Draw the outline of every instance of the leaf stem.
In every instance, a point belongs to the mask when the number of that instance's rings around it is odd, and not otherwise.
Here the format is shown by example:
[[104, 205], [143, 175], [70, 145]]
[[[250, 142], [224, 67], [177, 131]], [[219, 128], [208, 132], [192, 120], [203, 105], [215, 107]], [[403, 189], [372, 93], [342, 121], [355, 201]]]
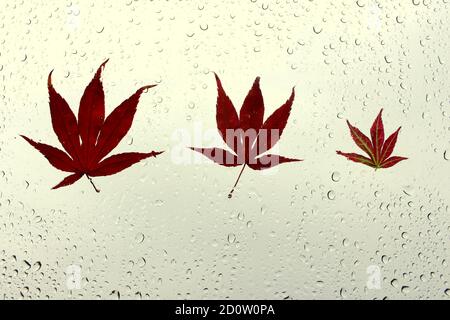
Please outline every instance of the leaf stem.
[[246, 166], [246, 164], [244, 164], [235, 183], [233, 187], [229, 193], [228, 196], [229, 200], [230, 199], [232, 198], [232, 194], [234, 191], [237, 185], [244, 170]]
[[95, 185], [92, 179], [89, 175], [86, 174], [87, 179], [89, 180], [94, 189], [97, 193], [100, 193], [100, 191]]

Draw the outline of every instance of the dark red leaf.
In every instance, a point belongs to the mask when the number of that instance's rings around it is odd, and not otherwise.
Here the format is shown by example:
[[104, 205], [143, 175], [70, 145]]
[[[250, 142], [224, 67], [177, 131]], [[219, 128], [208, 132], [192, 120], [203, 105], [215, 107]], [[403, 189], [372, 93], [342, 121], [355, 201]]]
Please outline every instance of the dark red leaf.
[[64, 152], [56, 148], [46, 144], [36, 142], [29, 138], [23, 135], [20, 136], [24, 139], [41, 153], [45, 156], [51, 165], [60, 170], [68, 172], [72, 172], [76, 171], [77, 167], [69, 156]]
[[200, 153], [216, 163], [222, 165], [222, 166], [231, 167], [242, 165], [245, 162], [239, 160], [237, 156], [232, 154], [226, 150], [219, 148], [198, 148], [190, 147], [190, 149]]
[[291, 112], [292, 105], [295, 97], [295, 91], [293, 87], [291, 95], [287, 101], [280, 107], [275, 111], [272, 114], [264, 123], [259, 133], [257, 141], [258, 153], [260, 154], [265, 152], [271, 149], [279, 140], [284, 130]]
[[261, 128], [263, 122], [264, 114], [264, 103], [262, 94], [260, 88], [259, 82], [261, 78], [257, 77], [254, 82], [252, 87], [248, 93], [246, 97], [240, 110], [240, 114], [239, 118], [240, 122], [240, 128], [245, 131], [248, 129], [252, 129], [256, 130]]
[[354, 141], [357, 145], [359, 147], [366, 153], [370, 156], [373, 161], [375, 158], [373, 150], [373, 146], [369, 138], [365, 135], [357, 128], [351, 125], [349, 121], [347, 119], [347, 124], [350, 130], [351, 135]]
[[66, 101], [57, 93], [52, 84], [51, 76], [53, 71], [48, 75], [48, 81], [49, 101], [52, 123], [53, 129], [61, 144], [76, 163], [81, 164], [81, 159], [79, 154], [80, 150], [80, 145], [77, 122], [75, 116]]
[[89, 163], [93, 159], [89, 159], [95, 147], [97, 138], [104, 121], [105, 115], [105, 100], [103, 88], [101, 80], [101, 74], [104, 67], [108, 60], [106, 60], [98, 69], [92, 80], [85, 90], [80, 102], [78, 117], [78, 128], [82, 143], [83, 155]]
[[397, 140], [398, 135], [401, 128], [400, 126], [392, 135], [387, 138], [383, 146], [381, 154], [381, 162], [382, 162], [389, 157], [392, 153], [395, 147]]
[[394, 156], [385, 160], [381, 163], [381, 167], [384, 168], [388, 168], [393, 166], [399, 162], [408, 159], [404, 157]]
[[89, 171], [89, 176], [103, 176], [112, 175], [117, 173], [123, 170], [140, 161], [149, 157], [155, 157], [163, 152], [155, 152], [153, 151], [149, 153], [138, 153], [134, 152], [117, 154], [109, 157], [102, 161], [98, 164], [97, 168], [90, 172]]
[[375, 165], [372, 160], [364, 156], [354, 153], [346, 153], [339, 151], [337, 151], [337, 154], [344, 156], [349, 160], [367, 165], [375, 168]]
[[383, 109], [381, 109], [372, 126], [370, 131], [371, 135], [372, 143], [374, 151], [374, 158], [376, 162], [376, 163], [380, 163], [381, 156], [383, 144], [384, 142], [384, 128], [382, 120], [382, 113]]
[[102, 159], [114, 149], [127, 133], [131, 127], [140, 97], [144, 90], [154, 87], [156, 85], [148, 85], [150, 86], [145, 86], [139, 89], [130, 97], [119, 105], [106, 119], [100, 132], [96, 148], [97, 152], [96, 156], [96, 160], [99, 161]]
[[[263, 125], [264, 111], [264, 104], [262, 95], [259, 84], [260, 78], [256, 78], [251, 89], [244, 100], [240, 113], [239, 120], [236, 111], [231, 101], [224, 91], [221, 83], [217, 75], [215, 75], [218, 89], [216, 116], [218, 130], [227, 145], [233, 150], [234, 154], [219, 148], [201, 148], [191, 147], [192, 150], [200, 153], [220, 165], [228, 167], [234, 167], [239, 165], [243, 165], [239, 175], [233, 188], [229, 194], [230, 198], [241, 176], [243, 171], [247, 165], [254, 170], [261, 170], [283, 163], [301, 160], [287, 158], [282, 156], [272, 155], [261, 155], [277, 143], [286, 125], [295, 95], [293, 88], [290, 98], [269, 117]], [[271, 136], [272, 131], [276, 132], [277, 136]]]
[[382, 119], [382, 113], [383, 109], [381, 109], [371, 128], [371, 136], [372, 142], [357, 128], [353, 126], [347, 121], [353, 139], [358, 146], [370, 156], [370, 159], [358, 154], [352, 153], [344, 153], [340, 151], [337, 151], [338, 154], [343, 156], [352, 161], [362, 163], [374, 168], [388, 168], [403, 160], [408, 159], [403, 157], [392, 157], [386, 160], [392, 153], [395, 146], [400, 128], [384, 141], [385, 134]]
[[83, 175], [83, 173], [75, 173], [71, 175], [70, 175], [65, 178], [58, 184], [51, 189], [56, 189], [70, 185], [74, 183], [80, 179]]
[[[218, 130], [224, 141], [229, 147], [233, 149], [237, 144], [240, 140], [237, 136], [235, 139], [233, 136], [234, 130], [239, 129], [239, 119], [236, 111], [231, 101], [225, 92], [218, 76], [215, 73], [215, 78], [216, 80], [218, 93], [217, 97], [216, 110], [216, 118], [217, 126]], [[229, 135], [227, 140], [227, 129]]]
[[51, 79], [52, 73], [48, 76], [48, 87], [50, 99], [50, 108], [53, 128], [59, 140], [69, 155], [58, 149], [42, 143], [38, 143], [25, 136], [23, 138], [47, 158], [50, 163], [57, 169], [74, 173], [67, 177], [52, 189], [55, 189], [70, 185], [86, 175], [95, 190], [99, 192], [90, 176], [101, 176], [114, 174], [148, 157], [154, 157], [163, 152], [138, 153], [134, 152], [120, 154], [101, 160], [111, 152], [123, 138], [131, 127], [139, 100], [143, 91], [155, 85], [142, 87], [120, 105], [104, 120], [105, 115], [104, 94], [101, 78], [103, 68], [108, 60], [106, 60], [98, 69], [92, 80], [86, 88], [80, 101], [79, 116], [78, 122], [66, 101], [54, 90]]
[[271, 154], [267, 154], [269, 155], [264, 155], [258, 158], [253, 160], [248, 164], [252, 169], [257, 170], [262, 170], [271, 168], [283, 163], [292, 162], [303, 161], [299, 159], [297, 159], [287, 158], [282, 156]]

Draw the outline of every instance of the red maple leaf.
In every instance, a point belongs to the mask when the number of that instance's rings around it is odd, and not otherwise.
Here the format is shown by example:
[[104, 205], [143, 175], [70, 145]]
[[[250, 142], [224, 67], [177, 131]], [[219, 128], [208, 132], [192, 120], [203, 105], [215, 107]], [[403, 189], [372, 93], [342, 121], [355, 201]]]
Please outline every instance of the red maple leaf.
[[268, 169], [285, 162], [302, 161], [273, 154], [266, 154], [279, 140], [288, 120], [295, 95], [294, 87], [289, 99], [268, 118], [263, 123], [264, 115], [264, 106], [263, 97], [259, 86], [260, 78], [256, 78], [241, 107], [239, 116], [229, 97], [228, 97], [223, 88], [219, 77], [215, 74], [218, 91], [216, 107], [216, 118], [218, 130], [224, 141], [233, 152], [220, 148], [215, 147], [211, 148], [201, 148], [191, 147], [191, 149], [204, 155], [218, 164], [228, 167], [243, 166], [236, 181], [228, 196], [230, 198], [246, 166], [254, 170], [259, 170]]
[[382, 113], [383, 109], [381, 109], [372, 126], [370, 131], [371, 139], [370, 139], [357, 128], [351, 125], [347, 119], [347, 123], [352, 137], [357, 146], [363, 150], [370, 158], [354, 153], [345, 153], [337, 150], [337, 154], [344, 156], [349, 160], [367, 165], [376, 169], [381, 168], [388, 168], [407, 158], [398, 156], [391, 156], [397, 141], [398, 134], [401, 128], [401, 126], [385, 140], [384, 127], [382, 120]]
[[105, 158], [119, 143], [128, 132], [132, 124], [140, 96], [144, 91], [156, 85], [143, 86], [122, 103], [105, 119], [105, 102], [101, 76], [102, 71], [108, 60], [106, 60], [98, 69], [92, 80], [85, 90], [80, 102], [78, 121], [64, 98], [56, 92], [52, 84], [51, 76], [53, 71], [48, 75], [49, 104], [53, 129], [66, 152], [47, 144], [36, 142], [21, 134], [24, 139], [45, 156], [51, 165], [55, 168], [72, 174], [63, 179], [60, 183], [52, 188], [55, 189], [73, 184], [84, 175], [88, 178], [95, 190], [99, 192], [93, 182], [91, 177], [112, 175], [119, 172], [140, 161], [149, 157], [154, 157], [163, 152], [136, 153], [138, 152], [121, 153]]

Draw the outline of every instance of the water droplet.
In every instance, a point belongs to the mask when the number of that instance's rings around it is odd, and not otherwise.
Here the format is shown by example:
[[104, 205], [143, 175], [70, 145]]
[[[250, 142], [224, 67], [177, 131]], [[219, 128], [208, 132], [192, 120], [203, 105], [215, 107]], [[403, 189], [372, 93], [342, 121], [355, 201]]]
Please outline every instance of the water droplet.
[[322, 28], [321, 27], [313, 26], [313, 30], [315, 34], [320, 34], [322, 32]]
[[410, 291], [410, 287], [408, 286], [402, 286], [401, 291], [403, 294], [408, 294]]
[[397, 288], [399, 287], [399, 281], [396, 279], [392, 279], [390, 283], [392, 287]]
[[336, 171], [332, 173], [331, 177], [332, 181], [336, 182], [340, 181], [341, 177], [341, 174], [338, 172]]
[[142, 233], [138, 233], [135, 238], [136, 242], [140, 244], [140, 243], [144, 242], [145, 238], [145, 235]]
[[329, 190], [331, 191], [328, 191], [327, 196], [328, 199], [330, 200], [334, 200], [335, 198], [335, 192], [333, 190]]

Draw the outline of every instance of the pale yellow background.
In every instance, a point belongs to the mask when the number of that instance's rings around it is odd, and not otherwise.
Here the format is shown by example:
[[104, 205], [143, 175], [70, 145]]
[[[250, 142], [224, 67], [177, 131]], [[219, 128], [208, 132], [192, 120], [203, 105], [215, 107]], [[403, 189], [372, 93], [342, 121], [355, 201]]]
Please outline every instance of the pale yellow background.
[[[163, 298], [378, 299], [449, 298], [450, 192], [450, 124], [449, 120], [450, 4], [445, 0], [353, 1], [249, 0], [221, 1], [59, 1], [0, 1], [0, 298], [122, 298]], [[142, 162], [114, 176], [94, 179], [102, 193], [96, 195], [86, 178], [69, 187], [55, 191], [49, 189], [66, 175], [50, 166], [44, 158], [17, 135], [21, 134], [59, 146], [51, 127], [45, 78], [54, 69], [54, 85], [77, 113], [79, 99], [96, 69], [106, 58], [110, 59], [103, 76], [108, 113], [139, 86], [155, 83], [159, 85], [142, 96], [133, 126], [115, 152], [166, 150], [160, 157]], [[189, 133], [193, 142], [196, 128], [215, 133], [215, 110], [216, 88], [212, 71], [217, 72], [235, 105], [239, 108], [254, 78], [259, 75], [266, 106], [266, 117], [288, 98], [292, 86], [296, 86], [297, 94], [290, 119], [279, 145], [279, 153], [306, 161], [283, 165], [267, 176], [246, 168], [232, 200], [226, 197], [240, 170], [202, 163], [177, 165], [172, 151], [184, 145], [173, 136], [178, 129]], [[366, 133], [382, 106], [387, 134], [402, 126], [395, 154], [411, 158], [390, 169], [376, 171], [335, 155], [335, 149], [356, 152], [344, 120], [348, 118]], [[66, 268], [72, 265], [81, 266], [81, 289], [68, 290]], [[366, 288], [368, 266], [380, 267], [381, 289]], [[194, 144], [214, 146], [210, 138]]]

